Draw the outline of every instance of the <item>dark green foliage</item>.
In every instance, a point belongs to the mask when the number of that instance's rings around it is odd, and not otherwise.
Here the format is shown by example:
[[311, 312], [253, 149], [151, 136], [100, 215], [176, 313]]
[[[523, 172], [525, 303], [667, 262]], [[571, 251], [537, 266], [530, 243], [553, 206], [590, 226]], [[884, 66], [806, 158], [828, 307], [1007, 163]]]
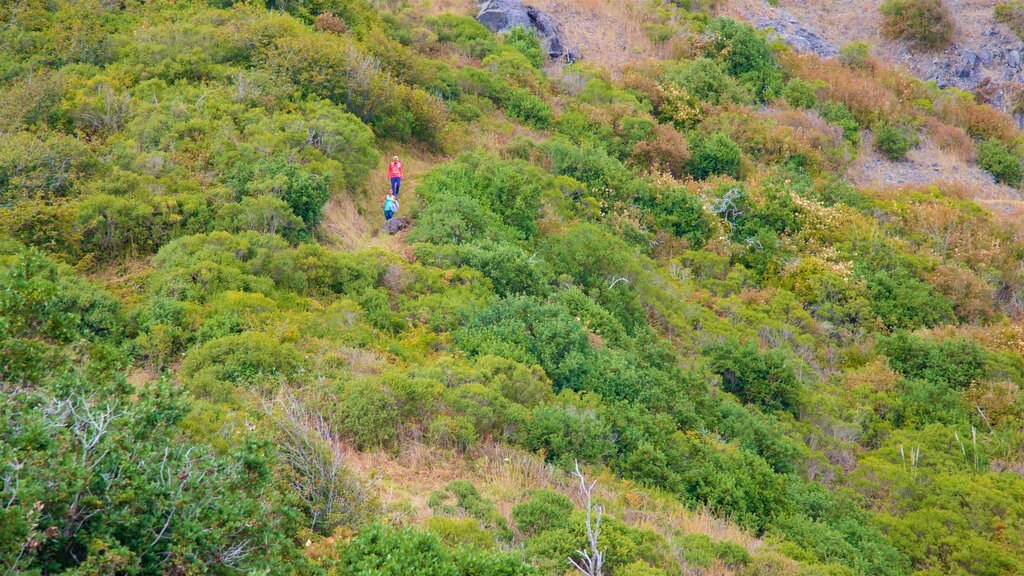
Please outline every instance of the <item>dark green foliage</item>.
[[610, 429], [596, 414], [593, 410], [587, 409], [580, 410], [573, 406], [545, 406], [534, 410], [523, 445], [533, 450], [543, 452], [548, 460], [567, 467], [575, 460], [587, 463], [599, 463], [614, 450], [614, 446]]
[[677, 542], [683, 551], [683, 557], [688, 565], [702, 567], [708, 567], [713, 561], [718, 560], [730, 567], [741, 567], [749, 563], [751, 559], [749, 553], [743, 548], [730, 542], [720, 541], [714, 541], [704, 534], [689, 533], [679, 538]]
[[591, 141], [586, 142], [578, 147], [561, 138], [553, 138], [542, 144], [542, 150], [547, 154], [555, 174], [568, 176], [588, 186], [592, 194], [597, 197], [608, 197], [630, 201], [648, 194], [647, 185], [641, 180], [620, 161], [609, 155], [605, 149]]
[[930, 341], [924, 338], [905, 333], [901, 333], [879, 340], [879, 350], [889, 357], [891, 366], [907, 378], [919, 379], [949, 387], [963, 389], [985, 376], [985, 351], [972, 341], [956, 338], [938, 341]]
[[301, 356], [293, 346], [283, 343], [268, 335], [249, 333], [227, 336], [209, 341], [189, 354], [181, 366], [181, 373], [187, 383], [201, 395], [213, 395], [218, 394], [213, 387], [219, 382], [229, 382], [236, 385], [264, 391], [274, 390], [294, 376], [301, 366]]
[[547, 128], [551, 120], [552, 114], [550, 106], [540, 98], [523, 89], [511, 89], [504, 103], [505, 109], [510, 116], [523, 122], [535, 128], [542, 129]]
[[[67, 345], [81, 341], [87, 349], [103, 336], [116, 344], [123, 329], [123, 317], [119, 304], [111, 295], [77, 279], [65, 277], [55, 265], [34, 249], [22, 249], [5, 261], [0, 258], [0, 380], [25, 385], [49, 376], [59, 376]], [[116, 355], [109, 360], [116, 361]]]
[[691, 156], [689, 171], [692, 176], [697, 179], [704, 179], [717, 175], [726, 175], [739, 179], [742, 160], [740, 147], [726, 135], [721, 133], [714, 133], [708, 136], [695, 136], [690, 139]]
[[439, 41], [453, 43], [466, 55], [481, 59], [498, 49], [498, 42], [489, 30], [475, 19], [467, 16], [460, 16], [452, 14], [442, 14], [428, 19], [427, 23], [437, 35]]
[[700, 199], [682, 190], [672, 190], [667, 192], [664, 198], [652, 207], [658, 225], [668, 228], [674, 236], [688, 240], [691, 246], [698, 248], [704, 245], [708, 240], [712, 231], [711, 221]]
[[763, 352], [752, 342], [741, 344], [736, 341], [729, 341], [714, 346], [708, 351], [711, 358], [711, 369], [722, 378], [722, 385], [725, 390], [736, 395], [744, 402], [757, 404], [769, 410], [782, 410], [793, 412], [799, 407], [800, 397], [800, 385], [789, 360], [781, 350], [774, 349]]
[[895, 123], [888, 121], [881, 121], [874, 125], [875, 147], [890, 160], [902, 160], [908, 151], [917, 145], [919, 138], [914, 128], [905, 122]]
[[979, 143], [977, 147], [978, 165], [992, 174], [998, 182], [1016, 187], [1020, 186], [1024, 173], [1020, 157], [1010, 150], [999, 141], [995, 139], [989, 139]]
[[342, 433], [350, 439], [357, 447], [366, 448], [390, 445], [396, 439], [398, 419], [396, 412], [396, 400], [389, 389], [376, 383], [364, 380], [357, 380], [347, 384], [342, 391], [337, 406], [338, 419]]
[[900, 267], [892, 270], [882, 269], [864, 274], [868, 290], [871, 296], [870, 304], [874, 313], [878, 315], [886, 326], [893, 329], [900, 328], [910, 329], [935, 326], [955, 321], [955, 314], [952, 304], [946, 298], [934, 294], [928, 285], [910, 274], [905, 268]]
[[457, 246], [421, 246], [417, 248], [417, 256], [445, 267], [468, 266], [478, 270], [492, 282], [496, 293], [500, 296], [508, 296], [521, 294], [534, 295], [546, 294], [551, 274], [549, 269], [543, 261], [512, 243], [501, 243], [489, 241], [481, 241]]
[[772, 56], [771, 50], [763, 37], [752, 26], [726, 18], [717, 18], [708, 23], [708, 30], [715, 35], [715, 39], [709, 46], [709, 51], [725, 63], [727, 71], [738, 79], [750, 89], [758, 101], [767, 102], [777, 98], [783, 86], [782, 73]]

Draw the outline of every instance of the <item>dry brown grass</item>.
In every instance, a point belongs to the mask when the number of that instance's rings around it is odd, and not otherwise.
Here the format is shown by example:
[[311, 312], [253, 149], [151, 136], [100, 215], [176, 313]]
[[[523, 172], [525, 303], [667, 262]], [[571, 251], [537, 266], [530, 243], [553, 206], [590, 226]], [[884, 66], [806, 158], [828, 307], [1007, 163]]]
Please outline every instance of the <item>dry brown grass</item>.
[[947, 123], [961, 127], [971, 136], [979, 138], [995, 138], [1011, 148], [1015, 146], [1017, 141], [1021, 136], [1021, 132], [1013, 119], [1006, 114], [986, 105], [977, 103], [961, 97], [949, 97], [937, 103], [936, 108], [937, 115]]
[[824, 60], [811, 55], [786, 52], [780, 56], [780, 62], [788, 73], [806, 80], [820, 80], [823, 84], [822, 93], [825, 98], [838, 101], [846, 105], [862, 124], [867, 125], [880, 118], [895, 118], [907, 112], [908, 106], [876, 78], [871, 71], [849, 68], [834, 60]]
[[967, 163], [973, 163], [976, 159], [976, 151], [974, 141], [962, 128], [946, 124], [935, 118], [929, 117], [923, 122], [923, 128], [929, 139], [941, 150]]
[[[512, 507], [522, 501], [530, 490], [547, 489], [562, 492], [581, 505], [574, 481], [564, 472], [544, 462], [541, 458], [518, 449], [496, 444], [484, 444], [463, 455], [413, 442], [403, 442], [396, 455], [380, 452], [361, 452], [345, 447], [347, 461], [361, 476], [375, 479], [381, 499], [398, 521], [411, 524], [423, 524], [431, 515], [427, 502], [431, 492], [442, 488], [454, 479], [471, 480], [484, 496], [494, 500], [497, 511], [509, 519]], [[598, 481], [596, 495], [609, 514], [632, 525], [649, 528], [669, 537], [679, 532], [704, 534], [713, 539], [735, 542], [753, 553], [763, 548], [763, 542], [734, 524], [713, 516], [708, 510], [690, 510], [672, 496], [643, 488], [627, 480], [619, 479], [607, 470], [600, 471], [590, 470], [587, 476]], [[715, 572], [704, 573], [733, 574], [720, 565]]]

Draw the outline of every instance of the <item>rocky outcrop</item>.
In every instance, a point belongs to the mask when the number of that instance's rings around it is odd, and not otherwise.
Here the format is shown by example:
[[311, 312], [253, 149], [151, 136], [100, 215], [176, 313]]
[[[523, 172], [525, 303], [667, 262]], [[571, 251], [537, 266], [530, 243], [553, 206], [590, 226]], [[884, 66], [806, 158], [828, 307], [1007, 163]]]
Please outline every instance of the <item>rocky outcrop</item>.
[[795, 17], [786, 11], [778, 9], [772, 18], [762, 18], [754, 23], [757, 28], [771, 30], [784, 43], [799, 52], [813, 53], [822, 58], [830, 58], [838, 55], [838, 49], [823, 38], [819, 33], [802, 23]]
[[395, 217], [385, 222], [383, 227], [383, 231], [393, 235], [412, 226], [408, 217]]
[[550, 58], [555, 59], [565, 58], [570, 61], [577, 59], [577, 55], [567, 48], [558, 26], [550, 16], [541, 10], [523, 4], [521, 0], [487, 0], [482, 3], [477, 19], [489, 29], [494, 32], [502, 32], [518, 26], [533, 30], [537, 33], [546, 49]]

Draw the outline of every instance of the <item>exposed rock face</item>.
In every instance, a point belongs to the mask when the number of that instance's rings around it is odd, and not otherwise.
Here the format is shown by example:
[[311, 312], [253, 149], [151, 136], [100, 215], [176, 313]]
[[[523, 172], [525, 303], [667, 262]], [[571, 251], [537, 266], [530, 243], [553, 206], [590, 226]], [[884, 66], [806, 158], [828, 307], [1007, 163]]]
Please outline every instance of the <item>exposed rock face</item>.
[[555, 59], [564, 57], [571, 61], [577, 59], [577, 55], [567, 49], [557, 25], [549, 15], [538, 9], [524, 5], [521, 0], [487, 0], [482, 3], [477, 19], [489, 29], [494, 32], [502, 32], [518, 26], [533, 30], [537, 33], [546, 49], [550, 58]]
[[772, 18], [764, 18], [754, 23], [757, 28], [764, 29], [772, 29], [781, 41], [799, 52], [809, 52], [823, 58], [830, 58], [838, 55], [838, 49], [827, 41], [814, 30], [804, 25], [796, 17], [781, 9], [776, 11], [776, 16]]
[[408, 217], [395, 217], [390, 220], [386, 221], [382, 229], [389, 234], [395, 234], [410, 227], [411, 223]]

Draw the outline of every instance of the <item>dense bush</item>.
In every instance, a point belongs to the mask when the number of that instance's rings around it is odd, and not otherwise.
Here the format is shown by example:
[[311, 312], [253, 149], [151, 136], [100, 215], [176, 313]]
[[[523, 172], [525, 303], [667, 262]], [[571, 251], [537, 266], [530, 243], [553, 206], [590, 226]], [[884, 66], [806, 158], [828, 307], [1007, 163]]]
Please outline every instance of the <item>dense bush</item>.
[[998, 182], [1017, 187], [1021, 184], [1024, 173], [1020, 157], [994, 138], [979, 143], [977, 149], [978, 165], [992, 174]]
[[870, 65], [870, 59], [871, 55], [869, 46], [863, 42], [857, 41], [853, 41], [839, 49], [838, 60], [845, 65], [854, 68], [863, 68]]
[[703, 179], [716, 175], [727, 175], [739, 179], [742, 160], [741, 151], [738, 145], [726, 135], [719, 132], [706, 136], [696, 136], [690, 140], [691, 158], [688, 171], [694, 178]]
[[661, 226], [668, 228], [674, 236], [687, 239], [691, 246], [699, 248], [708, 241], [712, 230], [710, 219], [700, 199], [682, 190], [669, 190], [664, 197], [650, 208], [654, 213], [656, 222]]
[[514, 48], [524, 55], [532, 66], [539, 68], [543, 66], [545, 55], [543, 51], [540, 39], [535, 32], [520, 26], [517, 26], [508, 31], [503, 37], [503, 40], [506, 45]]
[[781, 71], [772, 57], [771, 49], [765, 39], [752, 26], [725, 18], [717, 18], [708, 23], [708, 30], [716, 37], [707, 48], [725, 63], [727, 71], [750, 89], [758, 101], [765, 102], [771, 101], [779, 95], [783, 83]]
[[880, 8], [883, 16], [883, 32], [891, 38], [903, 40], [916, 47], [929, 50], [938, 50], [950, 45], [955, 32], [955, 23], [953, 16], [943, 0], [887, 0]]
[[331, 573], [358, 576], [469, 576], [481, 574], [498, 574], [510, 576], [528, 576], [536, 573], [531, 567], [522, 563], [509, 554], [484, 553], [469, 547], [447, 549], [435, 535], [410, 529], [399, 530], [376, 525], [364, 529], [351, 541], [341, 545], [337, 560], [330, 561], [327, 565]]
[[800, 384], [791, 365], [792, 361], [783, 352], [774, 349], [762, 352], [752, 343], [741, 344], [735, 340], [713, 346], [709, 352], [711, 360], [711, 369], [722, 378], [722, 385], [725, 390], [736, 395], [744, 402], [757, 404], [769, 410], [783, 410], [793, 412], [799, 407], [800, 397]]
[[245, 163], [239, 163], [228, 181], [239, 198], [246, 196], [273, 195], [285, 201], [295, 215], [301, 218], [310, 229], [318, 224], [321, 218], [322, 209], [329, 197], [327, 180], [316, 174], [311, 173], [296, 165], [281, 159], [275, 159], [268, 161]]
[[782, 97], [789, 105], [798, 108], [813, 108], [817, 103], [816, 87], [813, 83], [807, 82], [798, 78], [794, 78], [789, 81], [782, 90]]
[[914, 128], [905, 123], [897, 123], [882, 121], [873, 126], [875, 140], [874, 144], [877, 150], [891, 160], [900, 160], [904, 158], [907, 152], [918, 144], [919, 138]]
[[[464, 154], [454, 162], [445, 165], [431, 173], [419, 187], [417, 192], [429, 203], [424, 214], [431, 218], [435, 215], [442, 221], [441, 225], [449, 229], [454, 227], [443, 223], [449, 212], [433, 205], [434, 202], [450, 202], [475, 203], [479, 205], [476, 211], [483, 211], [479, 218], [487, 219], [486, 213], [499, 215], [504, 223], [514, 229], [523, 237], [529, 237], [535, 234], [541, 193], [552, 185], [551, 177], [521, 161], [506, 161], [485, 153]], [[491, 226], [484, 225], [483, 233]]]
[[[589, 59], [547, 75], [541, 41], [524, 28], [494, 35], [472, 18], [417, 3], [326, 0], [179, 3], [48, 0], [18, 3], [0, 19], [0, 298], [0, 567], [12, 573], [151, 574], [561, 574], [588, 544], [569, 471], [579, 461], [601, 507], [605, 574], [663, 576], [692, 571], [762, 574], [1003, 574], [1021, 571], [1024, 485], [1013, 471], [1022, 468], [1020, 239], [953, 185], [914, 190], [859, 189], [842, 179], [861, 128], [877, 124], [880, 146], [899, 149], [921, 128], [944, 150], [972, 162], [977, 138], [980, 164], [1006, 183], [1018, 181], [1018, 130], [1010, 117], [963, 95], [916, 81], [852, 44], [834, 61], [788, 51], [749, 26], [709, 15], [714, 1], [663, 3], [634, 15], [671, 58], [617, 63], [613, 75]], [[372, 192], [385, 189], [381, 147], [406, 160], [408, 232], [381, 236]], [[380, 486], [361, 477], [371, 468], [387, 472], [388, 510], [375, 505]], [[898, 133], [886, 143], [884, 121]]]
[[517, 505], [512, 510], [512, 515], [518, 530], [529, 536], [548, 530], [568, 525], [575, 507], [572, 501], [563, 494], [549, 490], [536, 490], [527, 501]]

